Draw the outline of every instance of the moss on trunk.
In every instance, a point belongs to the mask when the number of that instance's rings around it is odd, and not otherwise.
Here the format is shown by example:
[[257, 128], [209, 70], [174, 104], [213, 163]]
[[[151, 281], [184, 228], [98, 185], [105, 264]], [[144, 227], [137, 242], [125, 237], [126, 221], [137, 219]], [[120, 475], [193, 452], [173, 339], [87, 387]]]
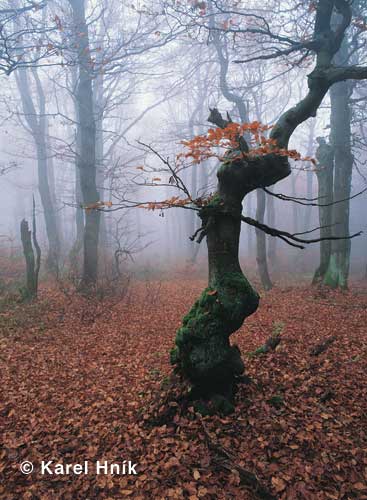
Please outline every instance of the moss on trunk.
[[[227, 204], [219, 194], [216, 194], [202, 212], [201, 217], [207, 225], [207, 234], [209, 257], [209, 286], [203, 292], [190, 311], [184, 318], [181, 328], [177, 331], [175, 348], [171, 352], [171, 361], [180, 373], [192, 383], [192, 398], [211, 400], [217, 409], [227, 412], [233, 409], [233, 401], [236, 377], [240, 376], [245, 370], [238, 346], [230, 344], [230, 335], [241, 327], [245, 318], [253, 313], [258, 308], [259, 296], [242, 273], [238, 259], [238, 248], [240, 225], [240, 217], [235, 215], [232, 207]], [[234, 211], [238, 214], [242, 213], [240, 209]]]

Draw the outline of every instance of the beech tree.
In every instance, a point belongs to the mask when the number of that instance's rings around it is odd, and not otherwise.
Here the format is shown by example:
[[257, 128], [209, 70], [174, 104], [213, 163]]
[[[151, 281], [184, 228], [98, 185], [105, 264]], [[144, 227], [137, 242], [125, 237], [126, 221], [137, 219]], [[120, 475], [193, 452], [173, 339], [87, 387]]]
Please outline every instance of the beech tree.
[[[96, 180], [96, 128], [93, 104], [92, 73], [91, 55], [89, 41], [88, 27], [86, 19], [84, 0], [69, 0], [72, 9], [74, 29], [74, 38], [76, 50], [78, 73], [78, 81], [76, 95], [78, 123], [80, 138], [80, 148], [78, 152], [77, 166], [79, 170], [81, 190], [83, 201], [85, 207], [92, 207], [100, 201]], [[98, 247], [100, 216], [100, 211], [87, 208], [85, 215], [85, 222], [83, 236], [84, 243], [83, 248], [84, 252], [82, 286], [87, 287], [96, 283], [98, 266]]]
[[[78, 252], [81, 232], [83, 236], [83, 268], [81, 288], [88, 288], [95, 285], [98, 277], [98, 251], [102, 234], [106, 240], [106, 227], [101, 208], [113, 205], [110, 200], [104, 201], [103, 197], [108, 195], [104, 185], [106, 170], [111, 170], [111, 165], [105, 166], [110, 161], [114, 149], [132, 127], [138, 123], [147, 113], [159, 104], [159, 100], [147, 107], [130, 121], [124, 115], [120, 116], [117, 130], [106, 132], [106, 124], [110, 115], [114, 115], [120, 106], [119, 112], [141, 83], [144, 72], [153, 67], [156, 62], [154, 51], [174, 40], [175, 30], [168, 29], [164, 34], [159, 31], [162, 21], [162, 14], [145, 9], [139, 9], [132, 4], [128, 6], [122, 5], [117, 1], [115, 6], [101, 4], [95, 14], [93, 5], [83, 0], [68, 0], [72, 14], [72, 25], [66, 31], [61, 20], [62, 29], [71, 35], [72, 44], [68, 43], [64, 36], [65, 53], [68, 52], [68, 65], [74, 66], [72, 95], [75, 105], [76, 129], [76, 145], [75, 149], [77, 169], [76, 192], [78, 194], [80, 184], [82, 207], [85, 211], [84, 228], [80, 210], [77, 214], [78, 237], [72, 253], [72, 257]], [[144, 70], [140, 76], [141, 59], [149, 51], [151, 61], [144, 60]], [[170, 90], [160, 102], [166, 101], [175, 90]], [[120, 22], [126, 22], [126, 26], [121, 29], [115, 26]]]
[[[49, 250], [47, 260], [47, 268], [58, 275], [60, 252], [60, 236], [55, 204], [55, 195], [50, 178], [50, 165], [47, 150], [47, 127], [46, 104], [46, 98], [42, 83], [36, 68], [32, 68], [31, 71], [26, 68], [21, 67], [15, 72], [17, 85], [21, 98], [23, 112], [25, 121], [31, 134], [36, 148], [37, 156], [38, 186], [43, 209], [47, 236], [49, 244]], [[32, 75], [35, 83], [37, 101], [33, 99], [31, 82], [29, 76]]]
[[[217, 172], [218, 184], [216, 192], [204, 205], [196, 207], [202, 222], [201, 232], [206, 236], [208, 251], [209, 277], [208, 286], [193, 306], [176, 335], [176, 345], [171, 354], [171, 360], [177, 371], [190, 381], [192, 388], [191, 394], [194, 399], [210, 400], [218, 410], [232, 411], [236, 382], [245, 369], [238, 346], [230, 344], [230, 335], [239, 329], [245, 319], [257, 310], [259, 302], [259, 296], [244, 275], [240, 266], [238, 255], [241, 226], [243, 221], [294, 244], [305, 243], [318, 240], [305, 240], [296, 235], [275, 230], [242, 215], [242, 204], [245, 197], [254, 190], [268, 187], [287, 177], [291, 173], [288, 147], [291, 136], [300, 124], [315, 116], [324, 97], [333, 85], [351, 79], [361, 80], [367, 78], [367, 67], [352, 65], [347, 66], [337, 65], [334, 59], [342, 44], [352, 20], [352, 8], [347, 0], [320, 0], [310, 4], [315, 13], [313, 33], [310, 39], [295, 40], [272, 33], [268, 24], [263, 18], [264, 26], [259, 28], [259, 16], [255, 28], [236, 28], [236, 32], [246, 33], [256, 33], [287, 45], [286, 49], [280, 49], [271, 54], [273, 58], [298, 52], [315, 53], [315, 65], [308, 77], [308, 91], [305, 97], [281, 115], [272, 129], [269, 142], [263, 141], [266, 147], [253, 147], [242, 135], [252, 127], [241, 126], [235, 127], [216, 110], [212, 110], [209, 120], [226, 133], [226, 138], [232, 137], [230, 150], [226, 154]], [[218, 131], [209, 132], [209, 142], [217, 146]], [[173, 200], [173, 204], [196, 203], [189, 198], [181, 201]], [[195, 140], [191, 147], [197, 152], [201, 141]], [[208, 152], [208, 143], [202, 142], [204, 152]], [[250, 11], [246, 16], [247, 24], [252, 15]], [[238, 63], [246, 63], [240, 59]], [[259, 131], [258, 124], [254, 128]]]
[[319, 145], [316, 152], [316, 158], [318, 163], [316, 171], [318, 182], [318, 187], [320, 234], [323, 239], [320, 243], [320, 262], [313, 279], [314, 284], [321, 282], [324, 278], [328, 268], [331, 254], [331, 241], [329, 238], [332, 234], [332, 215], [333, 193], [333, 181], [334, 159], [334, 154], [332, 146], [326, 142], [325, 138], [319, 137], [317, 141]]

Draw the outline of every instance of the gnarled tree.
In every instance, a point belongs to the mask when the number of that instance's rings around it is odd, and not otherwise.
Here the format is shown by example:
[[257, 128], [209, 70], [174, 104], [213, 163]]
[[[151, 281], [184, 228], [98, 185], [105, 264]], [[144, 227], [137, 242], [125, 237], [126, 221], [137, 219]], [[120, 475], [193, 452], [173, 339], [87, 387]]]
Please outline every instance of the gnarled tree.
[[[242, 136], [238, 143], [238, 151], [233, 151], [226, 156], [217, 173], [218, 181], [217, 191], [208, 204], [200, 209], [199, 213], [207, 239], [209, 268], [209, 284], [186, 317], [176, 336], [176, 346], [172, 353], [171, 359], [178, 371], [192, 383], [194, 397], [214, 401], [219, 408], [226, 411], [232, 408], [236, 379], [245, 370], [238, 347], [230, 344], [230, 335], [242, 326], [243, 321], [257, 309], [260, 298], [241, 271], [238, 255], [241, 220], [251, 223], [250, 219], [242, 217], [242, 203], [246, 195], [252, 191], [273, 185], [290, 174], [290, 166], [287, 158], [273, 153], [262, 155], [248, 155], [250, 147]], [[289, 141], [296, 128], [309, 118], [315, 116], [324, 97], [333, 84], [350, 79], [367, 79], [367, 68], [355, 66], [337, 67], [332, 60], [340, 48], [346, 31], [352, 20], [351, 6], [347, 0], [319, 0], [316, 4], [315, 22], [312, 39], [307, 41], [291, 42], [287, 54], [298, 51], [313, 51], [316, 56], [315, 68], [308, 76], [308, 93], [301, 101], [281, 115], [271, 132], [271, 139], [276, 141], [276, 148], [288, 148]], [[212, 112], [209, 119], [223, 129], [229, 123], [217, 112]], [[271, 229], [262, 225], [267, 232]]]

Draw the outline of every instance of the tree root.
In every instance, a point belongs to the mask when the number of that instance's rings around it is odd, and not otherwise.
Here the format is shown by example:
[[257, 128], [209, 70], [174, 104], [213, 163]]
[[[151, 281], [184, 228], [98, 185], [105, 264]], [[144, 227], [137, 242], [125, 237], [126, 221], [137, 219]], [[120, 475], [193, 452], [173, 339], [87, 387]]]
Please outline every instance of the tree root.
[[336, 336], [332, 336], [325, 340], [326, 341], [321, 342], [312, 348], [311, 348], [309, 353], [310, 353], [311, 356], [317, 356], [326, 351], [329, 346], [336, 340]]
[[239, 475], [241, 483], [253, 494], [257, 497], [263, 500], [277, 500], [260, 482], [256, 475], [240, 466], [235, 463], [235, 456], [227, 449], [216, 442], [210, 435], [203, 422], [201, 422], [206, 441], [208, 448], [212, 453], [212, 461], [218, 466], [229, 472], [237, 471]]
[[279, 344], [281, 340], [281, 338], [279, 334], [275, 334], [277, 335], [272, 335], [267, 339], [265, 343], [254, 351], [250, 352], [248, 356], [253, 357], [262, 354], [266, 354], [276, 349], [276, 348]]

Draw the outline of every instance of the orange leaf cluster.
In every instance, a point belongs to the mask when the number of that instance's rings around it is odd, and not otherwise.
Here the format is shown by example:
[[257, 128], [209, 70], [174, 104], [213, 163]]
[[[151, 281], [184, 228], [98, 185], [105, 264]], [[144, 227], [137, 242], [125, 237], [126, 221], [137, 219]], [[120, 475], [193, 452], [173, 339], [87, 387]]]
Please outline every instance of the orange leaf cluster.
[[174, 196], [170, 198], [162, 201], [156, 202], [151, 202], [143, 203], [138, 207], [141, 208], [145, 208], [145, 209], [154, 211], [155, 210], [166, 209], [172, 207], [180, 207], [188, 205], [193, 202], [190, 198], [181, 198], [177, 196]]
[[[209, 129], [207, 134], [195, 136], [190, 140], [180, 142], [187, 148], [187, 152], [178, 154], [177, 159], [182, 162], [191, 158], [192, 164], [198, 164], [210, 158], [218, 158], [221, 162], [229, 159], [233, 161], [259, 156], [264, 156], [270, 154], [276, 154], [282, 156], [286, 156], [294, 160], [312, 161], [314, 164], [314, 160], [308, 157], [304, 158], [295, 150], [288, 150], [284, 148], [278, 148], [275, 140], [271, 138], [267, 138], [264, 134], [273, 127], [262, 124], [256, 121], [242, 124], [232, 122], [224, 128]], [[245, 152], [241, 146], [241, 139], [245, 134], [251, 138], [247, 140], [252, 146], [249, 152]]]

